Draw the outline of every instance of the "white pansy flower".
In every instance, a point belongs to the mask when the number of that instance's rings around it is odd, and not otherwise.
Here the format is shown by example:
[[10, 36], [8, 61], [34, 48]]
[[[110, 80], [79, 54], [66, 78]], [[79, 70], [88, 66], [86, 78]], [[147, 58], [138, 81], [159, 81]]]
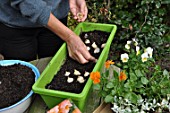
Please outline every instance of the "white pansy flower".
[[94, 53], [99, 53], [100, 52], [100, 48], [95, 48], [94, 51]]
[[132, 41], [127, 41], [127, 44], [130, 45]]
[[136, 42], [135, 40], [134, 45], [137, 46], [138, 44], [137, 40]]
[[153, 48], [149, 47], [147, 48], [146, 48], [145, 52], [147, 52], [148, 53], [150, 58], [152, 58], [153, 50]]
[[142, 62], [146, 62], [149, 56], [148, 57], [148, 53], [145, 52], [145, 54], [144, 52], [141, 56], [142, 60]]
[[106, 44], [107, 43], [105, 43], [101, 45], [101, 48], [104, 48]]
[[121, 58], [122, 62], [128, 62], [129, 57], [127, 53], [123, 53], [125, 54], [121, 54]]
[[130, 44], [133, 42], [131, 41], [127, 41], [127, 45], [126, 43], [125, 48], [129, 50], [130, 48]]
[[66, 71], [65, 74], [65, 76], [69, 76], [70, 74], [70, 72]]
[[135, 38], [131, 39], [133, 40], [135, 46], [139, 45], [138, 44], [137, 39]]
[[136, 38], [131, 39], [135, 42], [136, 40], [137, 42]]
[[89, 44], [90, 42], [89, 38], [88, 40], [87, 38], [85, 41], [85, 44]]
[[82, 76], [78, 76], [77, 81], [80, 83], [84, 83], [85, 81], [85, 80]]
[[98, 48], [95, 42], [93, 42], [92, 46], [94, 49]]
[[129, 50], [130, 49], [130, 45], [128, 43], [127, 45], [126, 43], [125, 48]]
[[140, 47], [138, 46], [136, 46], [136, 55], [139, 55], [140, 53]]
[[85, 77], [89, 76], [90, 73], [89, 72], [85, 72], [84, 74], [84, 78]]
[[81, 75], [81, 74], [78, 70], [74, 69], [74, 75]]
[[68, 83], [72, 83], [74, 79], [70, 77], [68, 77], [67, 80]]

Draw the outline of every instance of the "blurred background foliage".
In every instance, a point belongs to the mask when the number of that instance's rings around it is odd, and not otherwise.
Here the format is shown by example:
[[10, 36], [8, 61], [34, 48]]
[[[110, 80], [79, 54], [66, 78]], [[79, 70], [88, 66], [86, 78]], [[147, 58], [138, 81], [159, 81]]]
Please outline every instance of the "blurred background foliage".
[[[86, 0], [86, 1], [88, 8], [88, 15], [87, 22], [102, 23], [114, 24], [118, 26], [118, 28], [114, 39], [111, 46], [110, 52], [111, 56], [110, 59], [115, 60], [117, 59], [123, 49], [125, 44], [126, 44], [127, 40], [131, 40], [134, 38], [136, 38], [140, 44], [140, 47], [144, 48], [149, 46], [153, 48], [154, 48], [154, 56], [157, 60], [168, 54], [169, 55], [168, 59], [170, 57], [169, 52], [170, 54], [170, 0]], [[70, 17], [72, 16], [70, 14], [68, 20], [68, 26], [73, 30], [78, 23]]]

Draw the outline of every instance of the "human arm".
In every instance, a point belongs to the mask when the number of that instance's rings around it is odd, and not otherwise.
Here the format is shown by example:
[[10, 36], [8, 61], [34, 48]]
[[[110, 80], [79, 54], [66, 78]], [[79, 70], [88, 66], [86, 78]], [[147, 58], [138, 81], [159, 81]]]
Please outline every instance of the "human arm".
[[33, 23], [41, 25], [46, 27], [52, 31], [67, 43], [67, 45], [69, 52], [70, 57], [76, 60], [81, 63], [85, 63], [89, 61], [90, 60], [96, 60], [90, 54], [87, 50], [85, 44], [81, 41], [80, 37], [76, 35], [76, 34], [63, 24], [53, 15], [51, 11], [51, 7], [47, 5], [47, 3], [42, 0], [10, 0], [11, 7], [12, 7], [20, 12], [22, 16], [26, 18]]
[[78, 36], [71, 30], [63, 24], [51, 13], [50, 16], [47, 26], [47, 28], [48, 28], [59, 36], [67, 43], [68, 50], [69, 52], [69, 56], [74, 59], [78, 61], [78, 62], [83, 64], [88, 62], [89, 61], [96, 61], [96, 59], [92, 56], [90, 54], [87, 49], [85, 45], [82, 41], [79, 36]]

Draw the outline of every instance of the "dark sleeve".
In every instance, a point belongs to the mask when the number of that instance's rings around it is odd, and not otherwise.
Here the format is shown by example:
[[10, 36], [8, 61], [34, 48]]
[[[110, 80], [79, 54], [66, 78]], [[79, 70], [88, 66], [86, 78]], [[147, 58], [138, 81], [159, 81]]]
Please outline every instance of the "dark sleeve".
[[24, 17], [28, 18], [31, 22], [36, 23], [43, 25], [47, 25], [49, 19], [50, 13], [52, 8], [49, 6], [47, 6], [46, 2], [45, 2], [42, 0], [10, 0], [11, 2], [11, 6], [17, 10], [19, 10], [23, 17]]

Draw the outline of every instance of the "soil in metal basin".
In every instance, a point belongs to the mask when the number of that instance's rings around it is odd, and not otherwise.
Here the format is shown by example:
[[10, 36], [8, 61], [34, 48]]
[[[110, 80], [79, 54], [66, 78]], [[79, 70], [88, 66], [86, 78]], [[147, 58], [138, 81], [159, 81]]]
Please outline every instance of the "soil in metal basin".
[[[95, 63], [94, 62], [90, 62], [86, 64], [81, 64], [67, 56], [66, 60], [62, 66], [61, 67], [61, 68], [58, 72], [54, 77], [51, 83], [47, 84], [46, 88], [49, 89], [58, 90], [67, 92], [78, 93], [76, 94], [81, 93], [89, 77], [89, 75], [85, 77], [84, 74], [85, 72], [89, 72], [90, 73], [93, 69], [95, 65]], [[105, 44], [110, 34], [110, 33], [105, 32], [101, 31], [93, 31], [89, 32], [82, 32], [80, 35], [81, 38], [88, 48], [89, 46], [90, 48], [89, 52], [91, 53], [92, 57], [93, 56], [97, 59], [98, 59], [101, 53], [103, 48], [100, 46], [103, 44]], [[94, 53], [94, 47], [93, 49], [92, 44], [95, 43], [100, 50], [98, 53]], [[82, 76], [85, 80], [84, 83], [79, 83], [77, 80], [78, 76]], [[74, 71], [75, 69], [81, 73], [81, 75], [74, 75]], [[70, 83], [67, 82], [68, 77], [75, 79]], [[69, 76], [65, 76], [66, 71], [69, 72], [70, 72], [70, 74]], [[85, 43], [88, 42], [89, 39], [90, 43]]]
[[24, 97], [28, 95], [29, 91], [30, 92], [35, 81], [35, 75], [31, 68], [28, 67], [20, 64], [13, 64], [15, 65], [1, 66], [0, 67], [0, 109], [10, 106], [18, 102], [24, 98]]

